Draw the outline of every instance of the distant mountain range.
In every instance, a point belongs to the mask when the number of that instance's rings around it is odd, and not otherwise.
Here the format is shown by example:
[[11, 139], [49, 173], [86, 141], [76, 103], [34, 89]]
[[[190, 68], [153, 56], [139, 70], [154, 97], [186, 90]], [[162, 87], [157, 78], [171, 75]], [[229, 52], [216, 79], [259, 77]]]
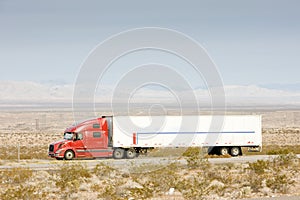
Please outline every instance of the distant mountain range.
[[[241, 106], [246, 105], [283, 105], [300, 106], [300, 83], [295, 84], [284, 84], [256, 85], [248, 85], [244, 86], [238, 85], [228, 85], [224, 86], [227, 105], [237, 105]], [[43, 102], [54, 103], [68, 103], [72, 102], [74, 85], [62, 83], [41, 83], [26, 81], [21, 82], [17, 81], [0, 81], [0, 104], [29, 103], [39, 103]], [[146, 88], [138, 91], [134, 94], [133, 102], [139, 103], [155, 101], [164, 102], [170, 102], [174, 97], [170, 91], [152, 88]], [[109, 86], [100, 85], [95, 93], [95, 101], [98, 102], [105, 103], [110, 102], [113, 92], [113, 88]], [[200, 101], [205, 103], [210, 101], [210, 95], [208, 90], [197, 88], [194, 93]], [[125, 93], [131, 91], [121, 91]], [[177, 91], [181, 93], [185, 91]]]
[[288, 91], [296, 92], [300, 92], [300, 81], [299, 83], [287, 84], [263, 84], [258, 86], [263, 87], [269, 89], [281, 90]]

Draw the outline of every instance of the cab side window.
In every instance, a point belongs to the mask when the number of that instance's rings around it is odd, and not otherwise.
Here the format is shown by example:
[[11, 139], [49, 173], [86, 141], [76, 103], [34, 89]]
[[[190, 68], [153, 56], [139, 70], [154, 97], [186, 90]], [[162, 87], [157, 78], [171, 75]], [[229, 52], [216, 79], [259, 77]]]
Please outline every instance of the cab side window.
[[100, 128], [100, 124], [93, 124], [93, 128]]
[[93, 137], [96, 138], [100, 138], [101, 136], [101, 132], [93, 132]]
[[77, 140], [82, 140], [83, 138], [83, 134], [82, 133], [78, 133], [77, 138]]

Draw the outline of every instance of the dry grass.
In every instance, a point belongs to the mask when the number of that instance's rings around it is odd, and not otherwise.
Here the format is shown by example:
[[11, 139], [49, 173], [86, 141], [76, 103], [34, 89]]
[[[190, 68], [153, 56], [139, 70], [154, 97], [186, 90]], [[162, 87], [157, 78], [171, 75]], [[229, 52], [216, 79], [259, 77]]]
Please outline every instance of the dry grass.
[[[19, 146], [20, 150], [18, 151], [18, 146], [1, 146], [0, 149], [0, 160], [17, 160], [18, 158], [23, 159], [49, 159], [48, 154], [48, 146]], [[19, 152], [19, 156], [18, 157], [18, 152]]]
[[292, 153], [296, 154], [300, 154], [300, 145], [298, 144], [296, 145], [264, 145], [262, 151], [263, 152], [247, 152], [247, 148], [243, 148], [243, 151], [245, 155], [276, 155]]
[[[94, 169], [88, 170], [86, 166], [81, 164], [67, 162], [55, 171], [34, 171], [24, 168], [18, 168], [8, 169], [0, 171], [0, 199], [128, 199], [132, 198], [137, 199], [217, 199], [239, 199], [251, 197], [272, 196], [276, 196], [294, 194], [299, 194], [300, 182], [300, 174], [298, 173], [300, 169], [299, 160], [294, 154], [282, 155], [269, 160], [245, 164], [235, 164], [231, 163], [220, 165], [213, 165], [207, 162], [196, 149], [191, 149], [184, 155], [187, 160], [187, 164], [174, 163], [170, 164], [157, 166], [151, 170], [146, 170], [144, 166], [129, 166], [130, 169], [126, 172], [115, 169], [103, 163], [98, 164]], [[145, 169], [137, 172], [136, 168]], [[169, 193], [171, 188], [174, 188], [174, 192]]]

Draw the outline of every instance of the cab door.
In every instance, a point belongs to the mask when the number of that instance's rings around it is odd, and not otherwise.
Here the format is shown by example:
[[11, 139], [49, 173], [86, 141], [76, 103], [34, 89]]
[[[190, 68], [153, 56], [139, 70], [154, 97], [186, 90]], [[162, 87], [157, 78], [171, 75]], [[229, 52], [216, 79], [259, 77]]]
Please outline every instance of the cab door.
[[86, 157], [86, 150], [84, 134], [80, 133], [75, 133], [76, 135], [75, 139], [73, 143], [74, 143], [74, 148], [76, 152], [76, 156], [79, 157]]

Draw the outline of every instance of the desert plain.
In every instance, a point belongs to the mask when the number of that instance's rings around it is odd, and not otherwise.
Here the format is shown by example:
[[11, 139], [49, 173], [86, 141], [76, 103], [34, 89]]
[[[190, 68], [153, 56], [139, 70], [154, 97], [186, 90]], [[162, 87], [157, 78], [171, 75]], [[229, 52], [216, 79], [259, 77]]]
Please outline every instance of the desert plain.
[[[277, 158], [266, 161], [258, 161], [254, 163], [232, 163], [221, 165], [207, 163], [205, 159], [199, 158], [193, 154], [186, 156], [187, 165], [175, 163], [165, 166], [134, 166], [131, 162], [132, 169], [126, 172], [117, 170], [99, 160], [99, 164], [92, 171], [78, 161], [60, 162], [64, 164], [59, 169], [51, 170], [38, 170], [19, 167], [0, 170], [0, 199], [212, 199], [237, 199], [278, 197], [284, 199], [290, 196], [297, 197], [300, 193], [300, 184], [299, 159], [294, 155], [299, 154], [300, 138], [300, 110], [294, 109], [274, 109], [270, 110], [259, 110], [229, 111], [225, 114], [234, 115], [238, 114], [249, 115], [262, 115], [263, 148], [268, 148], [263, 153], [274, 152], [280, 154], [280, 149], [286, 150], [285, 155], [281, 155]], [[59, 109], [3, 109], [0, 116], [0, 165], [11, 165], [15, 162], [44, 162], [50, 160], [49, 162], [58, 162], [47, 157], [47, 148], [51, 142], [62, 139], [64, 129], [74, 123], [74, 118], [71, 110]], [[98, 115], [111, 115], [105, 112]], [[21, 151], [18, 156], [18, 147]]]

